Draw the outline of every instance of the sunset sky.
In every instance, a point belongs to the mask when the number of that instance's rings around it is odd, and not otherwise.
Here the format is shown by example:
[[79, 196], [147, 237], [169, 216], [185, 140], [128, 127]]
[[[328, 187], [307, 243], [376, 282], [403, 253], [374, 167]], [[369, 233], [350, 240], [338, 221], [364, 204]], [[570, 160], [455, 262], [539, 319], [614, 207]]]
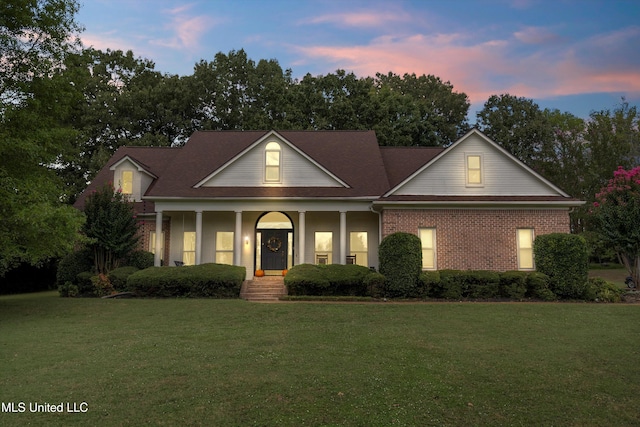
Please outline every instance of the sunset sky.
[[471, 123], [475, 123], [475, 115], [490, 95], [504, 93], [533, 99], [543, 108], [556, 108], [586, 118], [591, 110], [615, 109], [623, 96], [632, 104], [640, 107], [640, 0], [448, 0], [396, 1], [282, 0], [203, 0], [187, 1], [163, 0], [84, 0], [77, 20], [86, 28], [81, 37], [85, 45], [101, 49], [132, 50], [135, 55], [153, 60], [159, 72], [183, 75], [192, 74], [194, 64], [202, 59], [211, 61], [216, 53], [244, 49], [251, 60], [276, 59], [283, 68], [291, 68], [295, 77], [331, 73], [340, 68], [364, 78], [380, 72], [431, 74], [451, 83], [456, 91], [466, 93], [472, 102]]

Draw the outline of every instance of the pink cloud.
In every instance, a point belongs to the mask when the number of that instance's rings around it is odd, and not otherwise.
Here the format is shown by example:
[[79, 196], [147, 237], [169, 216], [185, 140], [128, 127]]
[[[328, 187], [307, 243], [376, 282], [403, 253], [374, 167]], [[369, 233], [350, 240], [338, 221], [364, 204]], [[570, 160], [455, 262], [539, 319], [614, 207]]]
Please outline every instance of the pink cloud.
[[522, 30], [514, 33], [514, 36], [520, 41], [527, 44], [547, 44], [557, 42], [562, 38], [557, 34], [544, 27], [527, 27]]
[[377, 27], [386, 25], [390, 22], [398, 22], [411, 20], [411, 16], [404, 12], [380, 12], [365, 11], [359, 12], [320, 15], [316, 17], [303, 21], [304, 24], [323, 24], [327, 23], [350, 27]]

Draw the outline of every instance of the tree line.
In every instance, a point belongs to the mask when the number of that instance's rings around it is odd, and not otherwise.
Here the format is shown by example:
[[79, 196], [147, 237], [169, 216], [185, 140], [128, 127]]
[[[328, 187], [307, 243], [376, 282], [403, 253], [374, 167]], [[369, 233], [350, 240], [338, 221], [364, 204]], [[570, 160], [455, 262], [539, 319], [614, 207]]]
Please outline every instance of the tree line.
[[[136, 57], [132, 51], [102, 50], [82, 47], [77, 36], [83, 29], [74, 21], [80, 5], [74, 0], [11, 0], [0, 5], [0, 212], [0, 275], [18, 260], [35, 263], [68, 250], [83, 218], [69, 206], [117, 148], [124, 145], [179, 146], [196, 130], [374, 130], [381, 145], [446, 147], [469, 130], [469, 96], [455, 90], [451, 83], [433, 75], [379, 73], [372, 77], [360, 77], [340, 69], [332, 73], [294, 78], [292, 69], [283, 69], [276, 59], [251, 60], [243, 49], [216, 54], [212, 60], [199, 60], [190, 75], [178, 76], [157, 71], [152, 60]], [[532, 100], [508, 94], [491, 95], [477, 115], [475, 126], [522, 161], [574, 197], [591, 202], [619, 165], [629, 168], [638, 163], [640, 152], [637, 109], [623, 100], [616, 108], [594, 111], [587, 120], [559, 110], [543, 110]], [[578, 233], [587, 227], [587, 207], [572, 213], [572, 228]]]

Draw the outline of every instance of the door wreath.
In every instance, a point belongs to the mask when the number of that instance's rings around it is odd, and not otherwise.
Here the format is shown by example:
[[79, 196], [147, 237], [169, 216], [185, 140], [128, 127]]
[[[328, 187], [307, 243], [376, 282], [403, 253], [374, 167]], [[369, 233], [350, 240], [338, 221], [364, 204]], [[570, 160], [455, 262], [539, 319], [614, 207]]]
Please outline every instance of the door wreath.
[[280, 249], [282, 245], [282, 241], [277, 237], [273, 236], [268, 239], [266, 247], [273, 252], [278, 252]]

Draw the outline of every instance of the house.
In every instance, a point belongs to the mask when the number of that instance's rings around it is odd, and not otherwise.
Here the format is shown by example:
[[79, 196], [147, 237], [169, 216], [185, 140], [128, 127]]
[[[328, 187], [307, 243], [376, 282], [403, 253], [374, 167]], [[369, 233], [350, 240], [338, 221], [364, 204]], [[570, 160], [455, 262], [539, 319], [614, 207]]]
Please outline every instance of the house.
[[447, 148], [423, 147], [380, 147], [373, 131], [196, 131], [184, 146], [176, 148], [120, 147], [75, 204], [82, 209], [85, 195], [109, 181], [134, 200], [138, 218], [142, 222], [142, 248], [155, 253], [155, 265], [195, 264], [215, 262], [246, 266], [249, 279], [258, 268], [273, 275], [300, 263], [353, 263], [378, 268], [378, 244], [386, 235], [401, 231], [418, 235], [422, 243], [424, 269], [534, 270], [532, 243], [535, 236], [555, 232], [569, 232], [569, 211], [581, 203], [529, 168], [475, 128]]

